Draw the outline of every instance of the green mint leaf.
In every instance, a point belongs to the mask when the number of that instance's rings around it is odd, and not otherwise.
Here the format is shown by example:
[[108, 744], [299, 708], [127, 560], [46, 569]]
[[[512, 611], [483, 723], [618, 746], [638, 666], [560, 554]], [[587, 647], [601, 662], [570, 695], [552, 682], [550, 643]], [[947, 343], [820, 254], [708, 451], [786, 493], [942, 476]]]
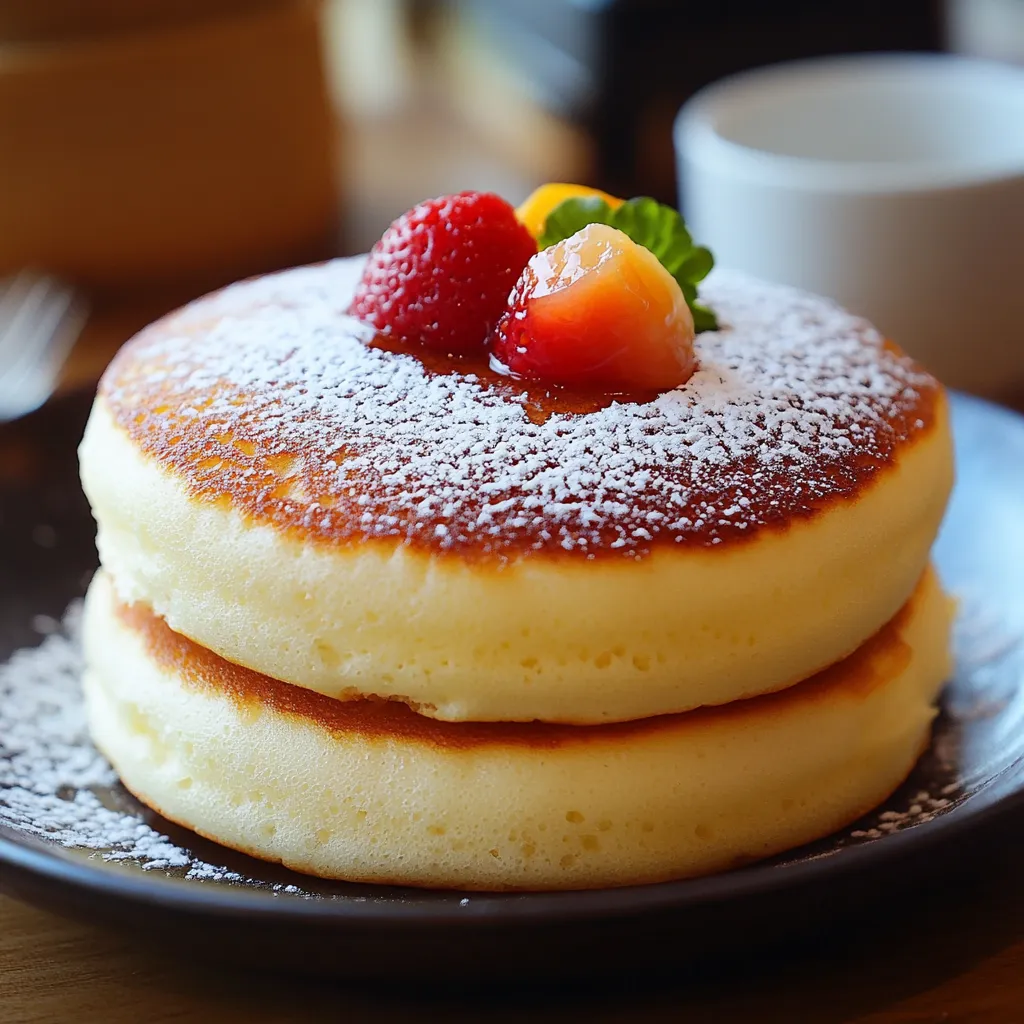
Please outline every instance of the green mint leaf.
[[676, 273], [691, 282], [699, 282], [705, 278], [714, 265], [714, 259], [710, 251], [706, 247], [693, 247], [681, 262]]
[[650, 250], [679, 284], [693, 315], [695, 328], [698, 332], [717, 329], [717, 319], [712, 311], [697, 301], [696, 284], [705, 278], [714, 265], [713, 256], [707, 248], [695, 245], [679, 212], [649, 197], [632, 198], [613, 210], [604, 199], [589, 197], [566, 199], [549, 214], [538, 242], [540, 248], [546, 248], [569, 237], [591, 223], [607, 224], [622, 231], [635, 242]]
[[717, 317], [713, 311], [702, 303], [694, 301], [690, 305], [694, 321], [695, 332], [700, 333], [704, 331], [712, 331], [718, 329]]

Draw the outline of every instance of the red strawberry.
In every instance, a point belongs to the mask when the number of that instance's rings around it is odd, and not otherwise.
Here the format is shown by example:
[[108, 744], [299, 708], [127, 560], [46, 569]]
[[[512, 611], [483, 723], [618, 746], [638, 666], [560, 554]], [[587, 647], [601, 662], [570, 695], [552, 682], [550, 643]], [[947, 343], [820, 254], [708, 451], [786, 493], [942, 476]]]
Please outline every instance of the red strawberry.
[[466, 192], [424, 201], [397, 219], [373, 248], [348, 313], [372, 324], [378, 331], [446, 352], [465, 353], [483, 349], [505, 305], [511, 290], [530, 257], [537, 253], [536, 241], [516, 217], [513, 207], [495, 194]]

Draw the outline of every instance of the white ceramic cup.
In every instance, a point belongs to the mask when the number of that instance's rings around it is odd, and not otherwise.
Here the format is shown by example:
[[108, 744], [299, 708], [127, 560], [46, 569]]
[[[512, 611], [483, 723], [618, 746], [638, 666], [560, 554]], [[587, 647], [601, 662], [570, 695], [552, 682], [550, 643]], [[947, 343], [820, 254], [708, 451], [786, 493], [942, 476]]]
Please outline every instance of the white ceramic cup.
[[1024, 69], [946, 55], [893, 54], [821, 59], [773, 66], [737, 75], [703, 89], [683, 107], [676, 124], [682, 207], [696, 240], [711, 247], [719, 264], [830, 296], [874, 323], [951, 385], [991, 396], [1019, 395], [1024, 387]]

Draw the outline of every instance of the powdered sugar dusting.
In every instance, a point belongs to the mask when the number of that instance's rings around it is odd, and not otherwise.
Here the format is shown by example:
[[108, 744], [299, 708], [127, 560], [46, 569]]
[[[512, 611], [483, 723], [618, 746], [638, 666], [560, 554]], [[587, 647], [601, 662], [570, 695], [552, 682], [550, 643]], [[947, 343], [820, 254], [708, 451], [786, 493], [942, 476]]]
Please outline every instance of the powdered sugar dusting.
[[947, 795], [934, 796], [926, 790], [919, 790], [910, 799], [906, 808], [900, 811], [886, 810], [878, 813], [876, 823], [866, 829], [855, 829], [850, 832], [850, 837], [856, 839], [875, 839], [913, 826], [927, 823], [952, 806], [960, 786], [953, 784], [949, 784], [941, 788], [940, 792]]
[[[719, 270], [706, 281], [701, 297], [717, 312], [722, 329], [697, 337], [698, 372], [684, 386], [647, 402], [621, 402], [584, 414], [555, 414], [538, 423], [528, 416], [528, 396], [496, 391], [471, 373], [429, 373], [414, 356], [368, 347], [369, 329], [344, 314], [361, 262], [340, 261], [240, 284], [171, 317], [138, 337], [115, 363], [105, 380], [104, 395], [119, 421], [143, 447], [177, 466], [196, 490], [228, 491], [253, 515], [290, 522], [325, 537], [393, 537], [443, 548], [468, 546], [484, 553], [529, 548], [589, 553], [607, 548], [640, 555], [657, 542], [714, 544], [813, 512], [825, 498], [852, 493], [890, 460], [896, 447], [928, 425], [936, 383], [907, 359], [889, 349], [871, 326], [823, 299]], [[275, 456], [292, 455], [285, 489]]]
[[[194, 880], [240, 882], [248, 880], [233, 870], [198, 859], [130, 811], [111, 805], [110, 789], [117, 781], [116, 773], [88, 739], [81, 685], [83, 657], [79, 636], [80, 604], [73, 605], [59, 631], [49, 633], [38, 648], [19, 651], [0, 670], [0, 822], [24, 833], [67, 847], [89, 850], [106, 861], [132, 861], [146, 870], [164, 869]], [[296, 887], [264, 884], [263, 888], [298, 891]]]

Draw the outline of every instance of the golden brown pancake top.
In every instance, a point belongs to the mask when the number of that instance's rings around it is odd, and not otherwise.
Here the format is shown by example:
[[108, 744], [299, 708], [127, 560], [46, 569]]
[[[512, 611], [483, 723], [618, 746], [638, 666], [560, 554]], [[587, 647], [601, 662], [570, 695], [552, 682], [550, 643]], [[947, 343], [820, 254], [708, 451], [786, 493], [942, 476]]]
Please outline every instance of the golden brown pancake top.
[[448, 722], [424, 717], [399, 700], [362, 699], [340, 700], [278, 680], [230, 662], [173, 630], [147, 606], [115, 603], [115, 615], [141, 639], [151, 659], [177, 675], [186, 686], [223, 693], [254, 717], [266, 709], [305, 719], [336, 735], [357, 735], [367, 740], [417, 742], [447, 749], [471, 749], [484, 746], [522, 746], [549, 749], [576, 743], [626, 741], [663, 730], [703, 729], [718, 718], [786, 713], [796, 705], [835, 700], [840, 694], [862, 698], [906, 668], [912, 652], [903, 634], [914, 613], [915, 594], [894, 618], [850, 656], [802, 682], [780, 692], [686, 712], [612, 724], [580, 726], [562, 723]]
[[684, 386], [661, 395], [592, 396], [505, 379], [489, 370], [485, 355], [468, 362], [391, 345], [345, 314], [360, 261], [338, 261], [237, 285], [160, 320], [129, 343], [111, 365], [101, 385], [101, 399], [138, 449], [181, 477], [193, 494], [307, 539], [335, 544], [372, 540], [503, 560], [536, 552], [588, 558], [604, 553], [637, 558], [664, 544], [713, 547], [806, 518], [835, 502], [853, 498], [932, 426], [940, 389], [937, 382], [862, 321], [820, 298], [721, 271], [711, 276], [701, 294], [717, 313], [721, 329], [697, 336], [698, 371]]

